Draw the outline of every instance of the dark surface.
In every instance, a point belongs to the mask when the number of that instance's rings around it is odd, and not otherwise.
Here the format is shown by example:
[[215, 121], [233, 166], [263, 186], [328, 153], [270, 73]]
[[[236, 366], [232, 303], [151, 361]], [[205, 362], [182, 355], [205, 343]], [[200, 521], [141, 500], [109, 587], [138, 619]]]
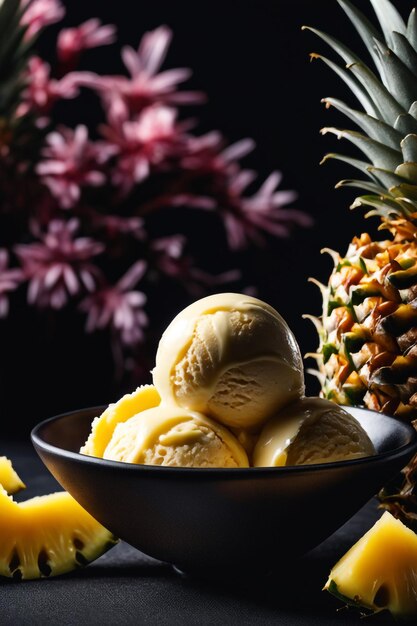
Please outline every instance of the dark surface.
[[[300, 555], [315, 547], [355, 513], [408, 463], [417, 450], [417, 434], [413, 427], [381, 414], [352, 407], [348, 409], [368, 433], [377, 451], [376, 455], [365, 458], [311, 466], [226, 469], [208, 469], [149, 466], [115, 462], [77, 454], [86, 439], [94, 416], [102, 412], [96, 408], [82, 410], [48, 420], [37, 427], [32, 436], [36, 448], [48, 468], [64, 488], [99, 521], [117, 536], [153, 557], [166, 561], [187, 572], [197, 572], [213, 579], [241, 576], [256, 578], [276, 570], [281, 559]], [[109, 497], [109, 493], [117, 493], [117, 499]], [[306, 510], [309, 514], [308, 524], [305, 518]]]
[[[372, 525], [379, 515], [375, 502], [370, 502], [348, 523], [318, 548], [298, 562], [284, 561], [281, 566], [282, 577], [252, 586], [242, 583], [238, 586], [210, 583], [176, 574], [171, 567], [148, 558], [123, 542], [85, 570], [60, 578], [22, 583], [0, 582], [0, 624], [18, 626], [48, 624], [66, 626], [87, 624], [91, 625], [186, 624], [278, 624], [282, 626], [347, 626], [361, 623], [359, 613], [351, 610], [339, 610], [341, 604], [328, 594], [321, 591], [329, 570], [339, 557]], [[16, 468], [28, 485], [26, 492], [16, 497], [21, 499], [55, 490], [57, 485], [28, 444], [13, 444], [2, 442], [1, 452], [13, 459]], [[389, 616], [372, 617], [372, 623], [393, 623]], [[308, 524], [309, 512], [305, 510], [305, 523]]]

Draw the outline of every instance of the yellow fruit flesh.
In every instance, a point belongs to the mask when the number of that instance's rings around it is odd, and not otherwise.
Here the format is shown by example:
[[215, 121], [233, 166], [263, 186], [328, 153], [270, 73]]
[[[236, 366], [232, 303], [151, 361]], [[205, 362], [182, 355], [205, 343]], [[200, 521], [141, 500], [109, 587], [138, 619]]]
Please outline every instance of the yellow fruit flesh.
[[325, 588], [349, 602], [374, 611], [388, 610], [395, 616], [408, 618], [417, 615], [417, 535], [386, 511], [380, 519], [346, 554], [336, 565], [331, 572]]
[[8, 494], [12, 494], [17, 492], [25, 488], [25, 485], [20, 478], [14, 469], [13, 469], [11, 461], [7, 458], [3, 456], [4, 457], [0, 457], [0, 485], [2, 485]]
[[93, 518], [66, 492], [62, 492], [33, 498], [22, 503], [16, 503], [0, 485], [0, 576], [11, 577], [17, 580], [53, 576], [70, 571], [95, 559], [115, 543], [113, 536]]
[[92, 431], [85, 445], [81, 448], [80, 452], [87, 455], [99, 457], [103, 456], [104, 452], [112, 437], [115, 428], [117, 424], [125, 422], [136, 414], [148, 409], [156, 407], [160, 404], [160, 397], [158, 392], [153, 385], [145, 385], [137, 388], [132, 394], [127, 394], [120, 399], [117, 403], [110, 404], [100, 417], [95, 418], [92, 424]]

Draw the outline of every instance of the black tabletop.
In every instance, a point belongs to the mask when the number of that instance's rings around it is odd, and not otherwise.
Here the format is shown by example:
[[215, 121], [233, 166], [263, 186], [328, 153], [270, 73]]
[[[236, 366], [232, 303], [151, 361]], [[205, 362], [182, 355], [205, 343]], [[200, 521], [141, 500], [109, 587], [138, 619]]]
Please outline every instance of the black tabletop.
[[[340, 608], [340, 603], [321, 589], [326, 581], [329, 570], [349, 547], [368, 529], [380, 515], [373, 500], [334, 535], [302, 559], [292, 563], [285, 561], [280, 565], [281, 575], [277, 578], [237, 584], [216, 583], [179, 575], [170, 566], [152, 559], [122, 542], [83, 571], [52, 579], [17, 583], [6, 581], [0, 582], [0, 626], [14, 626], [45, 624], [65, 626], [74, 625], [114, 625], [237, 624], [241, 625], [272, 624], [286, 626], [347, 626], [361, 623], [359, 612]], [[51, 492], [59, 487], [37, 457], [30, 444], [6, 443], [1, 444], [0, 454], [9, 456], [28, 487], [16, 499], [22, 499]], [[393, 623], [389, 616], [381, 615], [372, 619], [372, 623]], [[305, 521], [308, 525], [308, 510]]]

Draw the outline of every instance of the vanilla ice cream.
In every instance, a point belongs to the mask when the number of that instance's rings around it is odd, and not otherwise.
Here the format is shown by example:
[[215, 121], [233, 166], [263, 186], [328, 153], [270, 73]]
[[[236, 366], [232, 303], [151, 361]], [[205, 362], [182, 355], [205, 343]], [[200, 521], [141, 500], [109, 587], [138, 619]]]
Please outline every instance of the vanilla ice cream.
[[228, 468], [249, 467], [248, 455], [234, 436], [224, 427], [200, 413], [192, 412], [173, 406], [161, 406], [144, 411], [117, 426], [102, 458], [139, 464], [202, 468]]
[[153, 385], [144, 385], [137, 388], [133, 393], [125, 395], [115, 403], [110, 404], [102, 414], [93, 420], [90, 434], [84, 446], [80, 449], [80, 453], [91, 456], [102, 457], [104, 452], [112, 437], [117, 424], [125, 422], [132, 417], [143, 411], [159, 405], [160, 401], [159, 394]]
[[355, 419], [341, 407], [327, 400], [319, 398], [303, 398], [285, 408], [265, 424], [254, 450], [253, 461], [253, 466], [277, 466], [304, 465], [360, 458], [375, 454], [375, 450], [371, 441], [365, 431]]
[[282, 317], [270, 306], [260, 300], [243, 294], [224, 293], [203, 298], [185, 309], [173, 320], [164, 333], [159, 344], [153, 376], [153, 381], [161, 396], [163, 402], [206, 414], [229, 427], [251, 429], [260, 427], [264, 421], [284, 406], [302, 396], [304, 391], [303, 364], [299, 348], [291, 331]]

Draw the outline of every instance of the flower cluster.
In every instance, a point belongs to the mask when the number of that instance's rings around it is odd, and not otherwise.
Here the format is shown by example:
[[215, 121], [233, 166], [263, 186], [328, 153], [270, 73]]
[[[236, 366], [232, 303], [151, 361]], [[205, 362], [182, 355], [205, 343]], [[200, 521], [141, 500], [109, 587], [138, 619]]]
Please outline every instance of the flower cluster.
[[[239, 163], [255, 146], [248, 138], [228, 146], [220, 132], [197, 134], [194, 123], [185, 116], [183, 106], [201, 104], [206, 99], [202, 93], [181, 88], [191, 74], [190, 69], [162, 69], [173, 34], [165, 25], [145, 34], [136, 50], [128, 46], [122, 48], [121, 59], [126, 71], [120, 75], [104, 75], [78, 70], [79, 61], [88, 49], [116, 42], [116, 28], [93, 18], [77, 27], [63, 29], [58, 35], [55, 67], [37, 55], [36, 42], [46, 27], [63, 19], [66, 10], [59, 0], [20, 0], [20, 27], [31, 52], [23, 69], [18, 68], [23, 85], [18, 104], [10, 113], [26, 141], [0, 136], [3, 159], [0, 165], [1, 204], [0, 219], [2, 226], [11, 219], [20, 226], [12, 238], [0, 239], [0, 315], [4, 319], [10, 312], [9, 299], [20, 289], [26, 288], [28, 305], [57, 312], [67, 306], [85, 317], [86, 332], [107, 332], [121, 368], [145, 340], [148, 318], [149, 292], [168, 282], [196, 295], [242, 279], [235, 269], [216, 276], [197, 266], [198, 250], [182, 228], [187, 210], [202, 211], [224, 227], [224, 244], [232, 252], [263, 243], [271, 236], [287, 237], [293, 225], [308, 225], [311, 218], [297, 210], [285, 208], [295, 198], [294, 192], [278, 190], [282, 175], [274, 171], [257, 190], [252, 189], [256, 174]], [[63, 127], [56, 115], [56, 102], [83, 96], [83, 89], [95, 92], [104, 114], [104, 122], [92, 129], [80, 122], [75, 128]], [[155, 215], [167, 217], [166, 224], [178, 224], [172, 232], [157, 229]], [[6, 10], [12, 0], [5, 0], [0, 11]]]

